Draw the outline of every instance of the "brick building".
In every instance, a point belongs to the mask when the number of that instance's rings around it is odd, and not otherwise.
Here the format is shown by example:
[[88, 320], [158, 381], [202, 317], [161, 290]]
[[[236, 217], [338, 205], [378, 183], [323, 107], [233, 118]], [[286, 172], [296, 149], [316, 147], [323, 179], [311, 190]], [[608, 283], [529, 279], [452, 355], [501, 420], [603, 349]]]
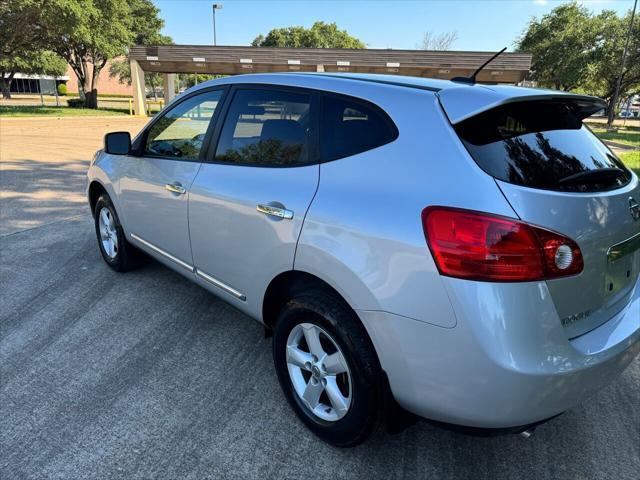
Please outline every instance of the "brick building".
[[[73, 94], [78, 94], [78, 83], [77, 78], [71, 67], [67, 65], [67, 70], [63, 76], [58, 77], [21, 74], [16, 74], [12, 83], [11, 88], [11, 93], [27, 93], [38, 94], [41, 92], [47, 94], [53, 94], [54, 80], [56, 84], [66, 84], [68, 93]], [[132, 96], [133, 92], [132, 86], [126, 83], [120, 83], [117, 77], [112, 77], [109, 75], [111, 60], [101, 71], [98, 80], [97, 88], [100, 95], [117, 95]]]
[[[105, 67], [101, 70], [97, 85], [99, 95], [124, 95], [131, 96], [133, 92], [132, 86], [126, 83], [120, 83], [117, 77], [111, 77], [109, 74], [111, 62], [110, 60]], [[69, 78], [66, 82], [68, 93], [78, 93], [78, 84], [77, 77], [69, 65], [65, 74]]]

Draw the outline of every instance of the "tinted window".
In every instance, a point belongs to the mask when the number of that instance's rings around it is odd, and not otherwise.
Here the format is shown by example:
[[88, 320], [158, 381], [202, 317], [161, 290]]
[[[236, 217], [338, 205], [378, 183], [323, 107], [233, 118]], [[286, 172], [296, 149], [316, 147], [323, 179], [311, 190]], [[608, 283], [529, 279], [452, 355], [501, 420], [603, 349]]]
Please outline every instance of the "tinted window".
[[625, 184], [631, 179], [630, 173], [605, 145], [600, 142], [583, 123], [570, 104], [557, 102], [528, 102], [502, 106], [469, 119], [456, 126], [456, 130], [469, 152], [481, 168], [496, 178], [512, 183], [535, 188], [562, 191], [600, 191], [616, 188]]
[[243, 89], [236, 92], [230, 107], [221, 133], [216, 152], [216, 161], [242, 164], [268, 166], [294, 166], [308, 163], [310, 151], [311, 96], [307, 94], [267, 89], [263, 90], [253, 90]]
[[219, 89], [197, 95], [186, 100], [177, 105], [160, 118], [157, 122], [152, 125], [148, 133], [144, 153], [149, 155], [194, 160], [199, 158], [205, 135], [223, 92]]
[[322, 105], [320, 123], [320, 143], [321, 157], [323, 161], [329, 161], [363, 152], [381, 146], [394, 140], [397, 136], [397, 129], [387, 115], [375, 106], [362, 101], [336, 96], [327, 96], [322, 99]]

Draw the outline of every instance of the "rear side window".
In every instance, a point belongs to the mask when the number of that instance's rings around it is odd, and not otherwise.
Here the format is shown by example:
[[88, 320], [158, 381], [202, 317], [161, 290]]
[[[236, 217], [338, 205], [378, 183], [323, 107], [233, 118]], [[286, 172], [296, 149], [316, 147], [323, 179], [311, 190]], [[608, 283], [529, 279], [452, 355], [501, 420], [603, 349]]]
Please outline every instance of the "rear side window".
[[329, 161], [353, 155], [370, 150], [391, 142], [397, 138], [398, 131], [391, 119], [379, 108], [367, 102], [340, 96], [323, 96], [322, 100], [320, 124], [320, 151], [322, 161]]
[[582, 122], [581, 118], [570, 104], [563, 102], [542, 101], [508, 104], [483, 113], [466, 120], [455, 126], [456, 131], [473, 158], [482, 169], [499, 180], [533, 188], [560, 191], [592, 192], [614, 189], [627, 184], [631, 178], [631, 174], [622, 163]]
[[230, 106], [220, 137], [216, 151], [216, 161], [234, 164], [278, 167], [303, 165], [309, 162], [311, 139], [311, 98], [309, 94], [269, 89], [243, 89], [237, 91]]

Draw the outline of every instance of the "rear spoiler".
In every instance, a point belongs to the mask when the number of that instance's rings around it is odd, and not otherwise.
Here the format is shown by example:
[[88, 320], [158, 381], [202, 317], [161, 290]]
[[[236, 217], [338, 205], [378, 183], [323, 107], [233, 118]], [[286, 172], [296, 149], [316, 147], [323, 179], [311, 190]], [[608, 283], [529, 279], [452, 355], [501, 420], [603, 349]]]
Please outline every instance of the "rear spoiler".
[[606, 102], [597, 97], [567, 93], [558, 91], [506, 86], [476, 86], [463, 86], [445, 89], [436, 93], [442, 107], [452, 125], [454, 125], [479, 114], [506, 104], [521, 102], [544, 101], [554, 101], [570, 104], [581, 120], [590, 116], [599, 111], [607, 108]]

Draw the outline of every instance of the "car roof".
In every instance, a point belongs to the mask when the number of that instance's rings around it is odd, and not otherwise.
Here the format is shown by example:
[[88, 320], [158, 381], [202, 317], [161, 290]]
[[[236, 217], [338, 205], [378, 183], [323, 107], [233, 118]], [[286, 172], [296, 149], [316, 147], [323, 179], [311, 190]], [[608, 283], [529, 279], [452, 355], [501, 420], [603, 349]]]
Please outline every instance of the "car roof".
[[337, 72], [335, 73], [296, 73], [292, 75], [311, 75], [330, 78], [370, 82], [428, 90], [436, 92], [448, 88], [450, 88], [451, 84], [455, 85], [453, 81], [418, 77], [404, 76], [400, 75], [380, 74], [350, 73], [343, 73]]
[[419, 77], [383, 74], [342, 73], [340, 72], [331, 73], [315, 72], [275, 72], [273, 73], [241, 74], [208, 81], [199, 85], [202, 87], [215, 84], [250, 83], [257, 82], [262, 83], [271, 80], [275, 83], [288, 79], [294, 80], [299, 80], [306, 77], [319, 79], [370, 82], [374, 83], [421, 89], [436, 92], [453, 86], [460, 85], [452, 81]]
[[602, 109], [607, 105], [599, 98], [553, 90], [507, 85], [492, 85], [467, 83], [458, 81], [386, 74], [368, 74], [340, 72], [291, 72], [277, 73], [235, 75], [205, 82], [194, 88], [204, 88], [208, 86], [245, 83], [280, 84], [292, 84], [314, 88], [334, 87], [343, 82], [353, 85], [353, 82], [361, 82], [383, 86], [402, 87], [426, 91], [436, 94], [450, 121], [454, 124], [500, 105], [513, 102], [551, 99], [577, 103], [587, 110]]

